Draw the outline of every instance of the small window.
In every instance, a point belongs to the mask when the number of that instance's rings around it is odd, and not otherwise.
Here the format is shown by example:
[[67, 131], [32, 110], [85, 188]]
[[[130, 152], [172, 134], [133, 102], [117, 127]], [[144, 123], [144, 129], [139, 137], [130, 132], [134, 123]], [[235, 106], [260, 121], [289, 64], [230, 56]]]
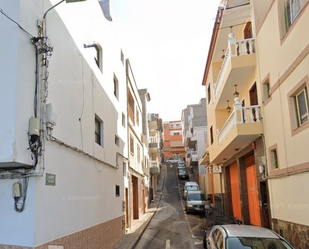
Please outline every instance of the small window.
[[271, 151], [271, 161], [273, 168], [274, 169], [278, 169], [279, 167], [278, 159], [277, 155], [277, 151], [278, 150], [274, 149], [272, 150]]
[[211, 95], [210, 84], [209, 84], [207, 89], [207, 93], [208, 103], [209, 104], [211, 100]]
[[126, 164], [127, 163], [123, 162], [123, 176], [126, 177], [127, 175], [127, 169]]
[[270, 97], [270, 87], [268, 79], [263, 85], [263, 97], [264, 101], [267, 101]]
[[122, 126], [125, 127], [126, 127], [126, 122], [125, 115], [126, 114], [122, 113]]
[[121, 53], [121, 59], [123, 66], [124, 64], [124, 55], [122, 50], [120, 51]]
[[114, 95], [118, 100], [118, 88], [119, 90], [118, 84], [118, 80], [115, 74], [114, 75], [113, 79], [114, 85]]
[[131, 134], [130, 136], [130, 152], [133, 156], [134, 154], [134, 138]]
[[213, 136], [213, 128], [211, 125], [210, 130], [210, 141], [212, 145], [214, 141]]
[[167, 129], [167, 126], [165, 125], [164, 124], [163, 129]]
[[115, 186], [115, 191], [116, 197], [119, 197], [120, 195], [120, 186], [118, 185]]
[[115, 135], [115, 143], [119, 148], [119, 137]]
[[287, 31], [289, 28], [293, 23], [300, 12], [302, 8], [307, 0], [285, 0], [285, 18]]
[[140, 147], [141, 146], [137, 145], [137, 159], [139, 163], [141, 159], [139, 158], [141, 157], [140, 154]]
[[136, 122], [138, 126], [139, 124], [139, 120], [140, 122], [139, 115], [139, 111], [137, 107], [136, 108]]
[[96, 115], [95, 120], [95, 142], [100, 145], [103, 146], [103, 123]]
[[305, 87], [299, 91], [295, 96], [294, 98], [296, 110], [298, 125], [298, 126], [302, 126], [304, 124], [308, 122], [308, 100], [307, 87]]
[[290, 95], [291, 101], [291, 109], [293, 116], [293, 128], [294, 130], [302, 126], [307, 123], [308, 123], [309, 119], [308, 114], [309, 116], [308, 99], [308, 92], [306, 84], [302, 84], [295, 92]]

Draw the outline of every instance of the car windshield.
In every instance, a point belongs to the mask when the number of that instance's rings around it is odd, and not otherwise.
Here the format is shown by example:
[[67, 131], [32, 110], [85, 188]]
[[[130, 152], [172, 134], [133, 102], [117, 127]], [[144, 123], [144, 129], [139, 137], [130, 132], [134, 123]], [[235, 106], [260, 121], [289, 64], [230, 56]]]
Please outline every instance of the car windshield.
[[231, 237], [227, 239], [227, 249], [292, 249], [292, 247], [288, 245], [285, 241], [279, 239], [267, 238], [257, 238], [245, 237], [247, 238], [241, 237]]
[[184, 170], [179, 170], [179, 173], [182, 174], [186, 174], [186, 171]]
[[188, 195], [188, 200], [206, 200], [205, 197], [206, 196], [202, 193], [203, 194], [197, 193], [191, 193], [189, 194]]
[[188, 185], [190, 186], [185, 186], [185, 190], [188, 190], [186, 191], [191, 190], [199, 190], [198, 186], [194, 185]]

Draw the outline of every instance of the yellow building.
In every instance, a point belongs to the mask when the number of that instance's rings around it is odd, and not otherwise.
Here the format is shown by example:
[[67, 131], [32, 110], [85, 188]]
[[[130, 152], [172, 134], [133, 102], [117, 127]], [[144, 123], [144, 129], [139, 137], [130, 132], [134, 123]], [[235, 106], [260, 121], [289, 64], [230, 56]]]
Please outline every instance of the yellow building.
[[309, 32], [305, 32], [309, 17], [308, 0], [290, 1], [292, 0], [264, 1], [227, 0], [222, 2], [218, 9], [203, 80], [206, 90], [208, 130], [207, 148], [199, 163], [207, 165], [207, 175], [203, 175], [207, 192], [212, 194], [214, 203], [229, 217], [240, 219], [245, 223], [272, 228], [300, 248], [305, 248], [306, 236], [297, 235], [299, 231], [307, 232], [309, 224], [309, 197], [305, 185], [309, 167], [309, 154], [307, 150], [309, 143], [308, 103], [309, 41]]

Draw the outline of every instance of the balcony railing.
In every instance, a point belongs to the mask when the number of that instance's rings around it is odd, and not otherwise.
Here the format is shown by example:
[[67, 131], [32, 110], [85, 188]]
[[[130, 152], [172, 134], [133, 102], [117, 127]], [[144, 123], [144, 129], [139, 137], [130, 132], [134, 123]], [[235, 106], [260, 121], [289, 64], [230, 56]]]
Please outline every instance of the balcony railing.
[[216, 82], [214, 85], [214, 90], [213, 88], [214, 94], [214, 98], [216, 98], [218, 94], [220, 88], [223, 82], [223, 79], [230, 60], [231, 60], [231, 57], [244, 56], [254, 53], [255, 53], [254, 45], [255, 41], [254, 37], [249, 39], [239, 40], [237, 41], [233, 33], [232, 35], [232, 32], [229, 36], [228, 48], [227, 48], [224, 59], [222, 63], [220, 71]]
[[260, 108], [259, 104], [254, 106], [241, 107], [238, 109], [235, 108], [221, 129], [222, 130], [219, 130], [217, 134], [218, 138], [218, 144], [221, 144], [224, 139], [231, 130], [236, 124], [249, 123], [261, 122], [260, 115]]
[[158, 157], [156, 160], [151, 160], [150, 163], [150, 173], [153, 175], [158, 175], [160, 172], [160, 162]]

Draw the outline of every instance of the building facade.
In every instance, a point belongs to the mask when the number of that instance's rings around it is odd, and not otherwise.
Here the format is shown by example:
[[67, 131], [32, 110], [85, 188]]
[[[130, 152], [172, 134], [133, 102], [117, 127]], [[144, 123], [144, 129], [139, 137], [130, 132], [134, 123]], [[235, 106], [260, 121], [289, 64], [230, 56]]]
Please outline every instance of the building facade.
[[1, 8], [6, 15], [0, 14], [0, 31], [8, 35], [8, 40], [1, 39], [0, 44], [5, 49], [0, 59], [2, 80], [1, 85], [5, 91], [1, 91], [1, 103], [0, 114], [4, 117], [0, 131], [0, 171], [1, 207], [0, 248], [31, 248], [46, 249], [56, 245], [60, 248], [113, 248], [125, 233], [124, 184], [124, 165], [128, 163], [127, 136], [125, 120], [127, 116], [127, 94], [124, 59], [120, 48], [117, 44], [107, 9], [102, 9], [99, 1], [89, 1], [78, 3], [58, 3], [58, 1], [2, 1]]
[[309, 221], [306, 214], [308, 197], [304, 187], [308, 173], [309, 158], [306, 152], [308, 132], [308, 54], [309, 35], [303, 32], [308, 21], [309, 16], [308, 1], [273, 1], [267, 2], [257, 1], [227, 1], [219, 6], [203, 80], [206, 89], [209, 144], [201, 161], [209, 165], [207, 169], [213, 173], [211, 178], [213, 195], [220, 194], [223, 198], [223, 210], [228, 216], [240, 219], [246, 224], [252, 224], [271, 228], [283, 236], [297, 248], [308, 248], [308, 231]]
[[183, 160], [185, 160], [186, 155], [182, 140], [183, 140], [182, 135], [182, 125], [181, 121], [170, 121], [168, 122], [163, 122], [163, 151], [162, 153], [165, 161], [170, 158], [177, 158]]
[[202, 98], [198, 104], [192, 105], [188, 105], [187, 108], [182, 111], [182, 125], [183, 143], [186, 150], [186, 163], [191, 169], [195, 179], [198, 182], [200, 182], [199, 176], [206, 173], [205, 169], [205, 165], [200, 165], [199, 160], [202, 156], [205, 150], [205, 143], [207, 130], [206, 107], [206, 98]]
[[143, 132], [143, 122], [142, 118], [143, 114], [143, 107], [131, 65], [129, 60], [127, 58], [126, 63], [127, 94], [128, 92], [128, 120], [127, 124], [128, 130], [128, 141], [129, 153], [128, 157], [129, 161], [128, 173], [129, 171], [128, 180], [128, 187], [126, 190], [126, 202], [127, 206], [126, 210], [126, 228], [130, 229], [133, 223], [139, 220], [142, 215], [146, 212], [146, 194], [148, 193], [149, 185], [149, 178], [147, 172], [145, 176], [146, 166], [144, 162], [144, 156], [143, 152], [144, 144], [143, 140], [145, 136]]

